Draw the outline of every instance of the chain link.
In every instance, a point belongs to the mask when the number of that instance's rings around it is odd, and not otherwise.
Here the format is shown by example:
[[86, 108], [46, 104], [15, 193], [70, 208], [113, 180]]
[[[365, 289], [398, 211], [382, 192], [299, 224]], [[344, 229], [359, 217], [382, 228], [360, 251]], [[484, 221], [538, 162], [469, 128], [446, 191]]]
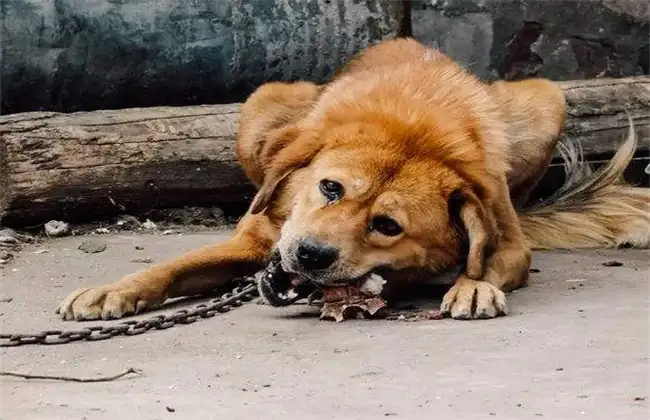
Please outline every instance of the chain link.
[[199, 304], [190, 309], [183, 309], [168, 315], [157, 315], [148, 319], [126, 321], [115, 324], [108, 324], [88, 327], [78, 330], [65, 331], [59, 330], [49, 330], [38, 333], [28, 334], [0, 334], [0, 347], [11, 347], [23, 345], [53, 345], [64, 344], [77, 341], [96, 341], [108, 339], [121, 335], [131, 336], [139, 335], [152, 330], [161, 330], [171, 328], [178, 324], [191, 324], [198, 320], [212, 317], [219, 313], [227, 312], [234, 308], [239, 307], [258, 296], [258, 290], [254, 278], [250, 277], [241, 281], [233, 290], [226, 293], [205, 303]]

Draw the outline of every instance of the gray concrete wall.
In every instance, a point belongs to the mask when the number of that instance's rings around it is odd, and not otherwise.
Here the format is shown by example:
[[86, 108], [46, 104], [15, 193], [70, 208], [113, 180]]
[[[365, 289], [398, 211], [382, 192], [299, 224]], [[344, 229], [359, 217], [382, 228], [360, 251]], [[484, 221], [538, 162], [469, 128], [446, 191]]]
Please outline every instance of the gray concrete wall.
[[268, 80], [289, 80], [301, 78], [324, 80], [347, 58], [373, 41], [397, 35], [402, 17], [402, 3], [391, 0], [123, 0], [2, 0], [2, 54], [2, 113], [37, 110], [70, 111], [137, 106], [227, 102], [240, 99], [258, 84]]
[[536, 76], [542, 76], [557, 80], [563, 80], [629, 76], [649, 73], [648, 69], [649, 13], [647, 0], [422, 0], [411, 2], [412, 32], [414, 37], [432, 46], [436, 46], [461, 62], [484, 79], [504, 79], [513, 80]]
[[404, 19], [404, 2], [393, 0], [2, 0], [1, 108], [2, 113], [41, 110], [69, 111], [161, 105], [185, 105], [239, 101], [264, 81], [305, 79], [324, 82], [348, 57], [373, 42], [411, 31], [414, 37], [430, 45], [437, 46], [485, 79], [518, 79], [537, 75], [559, 80], [648, 74], [648, 3], [642, 0], [410, 0], [410, 19]]

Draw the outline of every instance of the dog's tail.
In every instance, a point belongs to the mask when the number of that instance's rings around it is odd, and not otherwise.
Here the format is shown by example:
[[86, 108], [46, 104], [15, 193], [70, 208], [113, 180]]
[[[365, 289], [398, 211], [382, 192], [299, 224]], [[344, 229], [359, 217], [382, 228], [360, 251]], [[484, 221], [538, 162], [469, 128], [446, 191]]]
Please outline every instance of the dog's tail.
[[633, 187], [623, 180], [623, 173], [633, 157], [637, 144], [637, 137], [631, 123], [630, 130], [626, 140], [609, 163], [594, 172], [584, 158], [581, 149], [569, 141], [560, 144], [559, 149], [564, 160], [566, 179], [565, 184], [550, 197], [519, 212], [519, 218], [524, 234], [533, 249], [564, 249], [617, 247], [622, 245], [638, 248], [650, 248], [650, 188]]

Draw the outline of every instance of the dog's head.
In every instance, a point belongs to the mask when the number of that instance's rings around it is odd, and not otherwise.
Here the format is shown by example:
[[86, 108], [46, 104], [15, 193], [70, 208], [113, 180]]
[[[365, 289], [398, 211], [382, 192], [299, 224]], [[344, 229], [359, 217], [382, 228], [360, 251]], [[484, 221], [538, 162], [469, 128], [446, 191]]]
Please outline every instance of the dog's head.
[[[438, 270], [457, 264], [466, 256], [466, 272], [472, 277], [479, 277], [483, 269], [484, 253], [494, 237], [493, 220], [483, 203], [489, 194], [480, 151], [471, 141], [472, 132], [461, 126], [439, 127], [435, 130], [378, 121], [336, 124], [307, 129], [291, 126], [276, 133], [283, 148], [279, 150], [251, 207], [252, 214], [264, 211], [281, 182], [299, 168], [299, 179], [292, 181], [293, 202], [289, 218], [283, 226], [278, 244], [284, 269], [325, 285], [332, 285], [362, 277], [378, 269], [424, 268]], [[465, 142], [462, 152], [444, 149]]]

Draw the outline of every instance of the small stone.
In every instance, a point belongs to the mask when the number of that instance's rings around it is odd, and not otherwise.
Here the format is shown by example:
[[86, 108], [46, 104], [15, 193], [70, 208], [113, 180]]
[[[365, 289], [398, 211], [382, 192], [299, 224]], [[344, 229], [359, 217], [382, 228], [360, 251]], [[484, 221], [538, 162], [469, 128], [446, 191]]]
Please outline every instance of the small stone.
[[16, 244], [18, 243], [18, 239], [16, 237], [12, 236], [4, 235], [0, 235], [0, 243], [7, 244]]
[[139, 227], [143, 225], [140, 222], [136, 217], [128, 215], [124, 215], [116, 222], [116, 226], [122, 229], [134, 229]]
[[135, 248], [134, 246], [135, 250], [144, 250], [144, 247], [142, 246], [135, 246]]
[[0, 229], [0, 244], [15, 245], [21, 242], [30, 243], [28, 242], [33, 242], [33, 238], [28, 235], [18, 233], [12, 229], [8, 228]]
[[89, 254], [98, 253], [105, 251], [107, 247], [106, 243], [100, 241], [94, 240], [86, 240], [81, 243], [78, 247], [78, 249], [84, 252]]
[[9, 263], [14, 257], [14, 255], [12, 253], [4, 251], [0, 251], [0, 265], [3, 265]]
[[153, 222], [151, 220], [147, 219], [142, 225], [142, 229], [143, 228], [147, 230], [153, 230], [157, 229], [157, 225]]
[[111, 233], [109, 229], [107, 228], [97, 228], [99, 229], [95, 229], [94, 232], [96, 234], [109, 234]]
[[639, 402], [647, 400], [646, 399], [646, 397], [642, 396], [636, 396], [638, 397], [634, 397], [633, 401]]
[[45, 232], [48, 236], [57, 237], [65, 236], [69, 234], [70, 227], [68, 223], [61, 221], [51, 220], [44, 225]]
[[164, 231], [163, 230], [162, 235], [170, 235], [175, 233], [175, 231], [170, 229]]
[[0, 303], [9, 303], [13, 301], [13, 298], [11, 297], [7, 297], [9, 298], [4, 298], [0, 299]]
[[2, 228], [4, 229], [0, 230], [0, 236], [15, 237], [16, 237], [17, 233], [12, 229], [6, 228]]
[[624, 265], [622, 262], [614, 260], [610, 260], [612, 261], [608, 261], [601, 264], [604, 266], [609, 267], [619, 267]]
[[172, 407], [168, 406], [165, 407], [165, 408], [167, 412], [168, 412], [172, 413], [176, 411], [176, 409]]
[[150, 258], [138, 258], [130, 260], [130, 262], [137, 263], [144, 263], [149, 264], [154, 262], [154, 260]]

